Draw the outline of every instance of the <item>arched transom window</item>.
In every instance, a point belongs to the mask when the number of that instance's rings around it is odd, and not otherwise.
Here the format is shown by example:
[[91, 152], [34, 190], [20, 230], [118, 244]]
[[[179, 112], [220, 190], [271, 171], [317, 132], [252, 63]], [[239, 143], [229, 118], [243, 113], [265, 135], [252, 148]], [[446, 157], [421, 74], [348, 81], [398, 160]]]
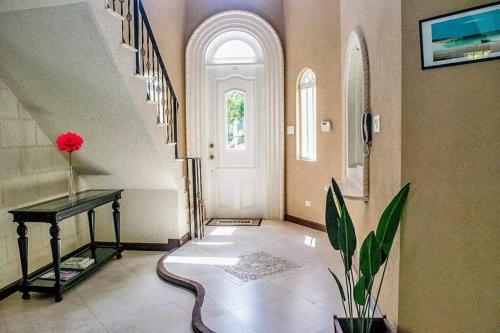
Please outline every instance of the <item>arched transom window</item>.
[[239, 40], [229, 40], [220, 46], [215, 53], [214, 58], [215, 60], [222, 61], [242, 63], [250, 62], [254, 62], [256, 57], [255, 51], [253, 49], [249, 44], [243, 41]]
[[297, 97], [298, 106], [297, 117], [297, 126], [298, 130], [297, 137], [297, 159], [311, 161], [316, 161], [316, 77], [314, 73], [311, 69], [304, 69], [298, 78]]
[[263, 56], [261, 47], [258, 41], [251, 35], [238, 31], [230, 31], [214, 38], [207, 50], [206, 55], [207, 64], [212, 65], [241, 64], [252, 64], [261, 63]]

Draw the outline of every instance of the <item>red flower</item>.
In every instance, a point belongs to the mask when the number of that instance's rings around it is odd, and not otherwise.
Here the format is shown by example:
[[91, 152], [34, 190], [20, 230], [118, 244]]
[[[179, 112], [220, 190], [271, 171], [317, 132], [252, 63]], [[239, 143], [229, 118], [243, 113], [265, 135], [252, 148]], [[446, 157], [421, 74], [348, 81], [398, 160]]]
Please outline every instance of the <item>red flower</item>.
[[59, 150], [68, 152], [72, 152], [80, 149], [82, 146], [84, 142], [84, 138], [79, 135], [75, 133], [69, 132], [62, 134], [57, 138], [56, 142], [59, 149]]

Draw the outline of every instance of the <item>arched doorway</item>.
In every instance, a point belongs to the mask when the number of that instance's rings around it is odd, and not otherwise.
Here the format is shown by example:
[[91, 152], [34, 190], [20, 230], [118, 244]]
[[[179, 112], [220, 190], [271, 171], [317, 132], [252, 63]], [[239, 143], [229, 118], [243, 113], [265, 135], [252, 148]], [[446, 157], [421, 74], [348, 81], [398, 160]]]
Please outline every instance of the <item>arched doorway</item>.
[[263, 217], [269, 219], [284, 219], [284, 100], [283, 53], [279, 37], [270, 24], [255, 14], [242, 11], [230, 11], [218, 14], [208, 19], [197, 28], [189, 40], [186, 51], [186, 101], [187, 145], [188, 155], [202, 158], [207, 213], [209, 217]]

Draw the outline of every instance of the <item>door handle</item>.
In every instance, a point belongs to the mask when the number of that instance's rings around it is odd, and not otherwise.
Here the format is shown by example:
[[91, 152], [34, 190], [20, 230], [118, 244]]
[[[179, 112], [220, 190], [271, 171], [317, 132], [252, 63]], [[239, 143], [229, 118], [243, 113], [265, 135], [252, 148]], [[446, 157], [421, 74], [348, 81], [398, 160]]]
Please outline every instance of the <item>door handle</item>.
[[212, 154], [210, 154], [209, 157], [210, 160], [214, 160], [215, 158], [216, 157]]

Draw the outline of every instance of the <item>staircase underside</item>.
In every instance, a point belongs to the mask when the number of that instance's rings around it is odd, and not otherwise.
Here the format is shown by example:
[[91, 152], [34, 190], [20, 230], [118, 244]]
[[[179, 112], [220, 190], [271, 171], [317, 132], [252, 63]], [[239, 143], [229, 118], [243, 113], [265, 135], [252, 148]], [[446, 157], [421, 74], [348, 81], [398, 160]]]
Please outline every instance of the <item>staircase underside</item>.
[[[179, 187], [180, 179], [179, 167], [174, 162], [174, 145], [165, 145], [164, 128], [156, 125], [156, 107], [145, 102], [145, 81], [134, 77], [134, 53], [120, 46], [121, 32], [121, 21], [105, 12], [104, 1], [45, 0], [41, 1], [7, 1], [0, 5], [0, 74], [36, 120], [44, 132], [53, 139], [62, 132], [73, 131], [83, 135], [86, 141], [82, 150], [73, 155], [78, 174], [102, 183], [107, 187], [116, 187], [140, 189], [175, 189]], [[103, 26], [111, 30], [103, 32]]]

